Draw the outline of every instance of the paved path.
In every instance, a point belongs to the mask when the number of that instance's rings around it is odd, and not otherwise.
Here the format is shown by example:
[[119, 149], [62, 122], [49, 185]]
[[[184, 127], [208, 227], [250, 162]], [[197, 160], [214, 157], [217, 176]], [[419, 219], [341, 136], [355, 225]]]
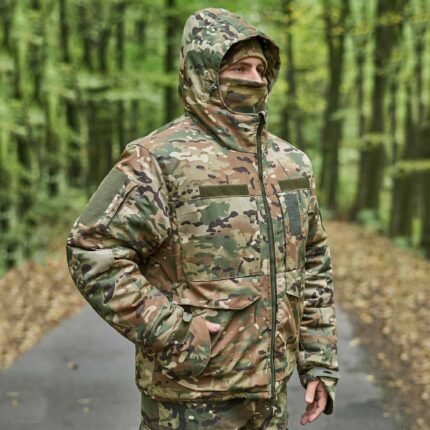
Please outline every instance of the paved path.
[[[134, 382], [134, 346], [113, 330], [89, 307], [85, 307], [79, 314], [63, 323], [48, 335], [32, 350], [21, 357], [11, 368], [0, 371], [0, 430], [61, 430], [65, 429], [84, 430], [137, 430], [140, 418], [139, 395]], [[352, 347], [350, 342], [353, 337], [352, 328], [342, 312], [338, 311], [340, 334], [340, 353], [342, 369], [342, 381], [339, 385], [335, 415], [322, 417], [316, 422], [304, 427], [299, 425], [299, 418], [304, 408], [303, 391], [295, 376], [289, 388], [290, 430], [302, 429], [317, 430], [398, 430], [385, 413], [381, 401], [381, 391], [367, 378], [368, 374], [365, 364], [365, 352], [358, 347]]]

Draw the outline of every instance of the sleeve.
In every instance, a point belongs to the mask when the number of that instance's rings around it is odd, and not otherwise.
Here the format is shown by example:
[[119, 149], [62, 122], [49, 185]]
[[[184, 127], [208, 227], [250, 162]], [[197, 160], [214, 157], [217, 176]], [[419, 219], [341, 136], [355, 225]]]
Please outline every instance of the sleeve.
[[320, 379], [324, 384], [329, 395], [328, 402], [324, 414], [331, 414], [334, 406], [336, 384], [339, 377], [339, 371], [337, 357], [337, 333], [333, 289], [332, 269], [330, 251], [327, 241], [327, 236], [324, 228], [316, 194], [315, 177], [311, 175], [311, 193], [308, 214], [309, 230], [306, 244], [305, 269], [304, 310], [300, 330], [298, 369], [301, 382], [304, 388], [310, 380]]
[[[182, 307], [171, 302], [165, 294], [143, 276], [139, 268], [145, 261], [169, 236], [171, 229], [167, 190], [159, 164], [145, 148], [137, 146], [125, 150], [121, 160], [105, 178], [74, 225], [67, 240], [67, 261], [71, 275], [79, 291], [101, 317], [126, 338], [140, 346], [147, 355], [156, 354], [171, 367], [175, 367], [175, 374], [193, 375], [200, 373], [206, 365], [210, 354], [210, 335], [203, 318], [186, 313]], [[175, 363], [175, 357], [187, 355], [187, 360]]]

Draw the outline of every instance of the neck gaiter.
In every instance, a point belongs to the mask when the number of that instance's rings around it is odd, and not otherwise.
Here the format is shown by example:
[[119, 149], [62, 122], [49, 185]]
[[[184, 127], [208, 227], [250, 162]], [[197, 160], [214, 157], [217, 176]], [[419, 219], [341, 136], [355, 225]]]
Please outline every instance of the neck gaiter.
[[266, 110], [266, 104], [268, 93], [267, 82], [260, 83], [258, 82], [234, 78], [229, 77], [220, 78], [220, 94], [226, 105], [231, 111], [242, 113], [257, 113]]

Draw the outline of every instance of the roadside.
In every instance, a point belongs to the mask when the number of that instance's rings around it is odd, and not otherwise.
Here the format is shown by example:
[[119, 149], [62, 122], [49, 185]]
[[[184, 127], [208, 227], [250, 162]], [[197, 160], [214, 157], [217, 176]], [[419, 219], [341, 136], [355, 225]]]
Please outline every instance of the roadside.
[[65, 260], [64, 245], [62, 251], [45, 258], [44, 264], [29, 261], [9, 271], [0, 280], [0, 289], [2, 293], [0, 303], [0, 369], [10, 366], [23, 353], [34, 347], [42, 338], [46, 334], [66, 318], [76, 313], [85, 302], [72, 282]]
[[[367, 378], [374, 379], [382, 387], [386, 387], [384, 398], [390, 407], [389, 414], [398, 421], [403, 416], [403, 426], [409, 430], [426, 428], [425, 423], [430, 422], [430, 411], [427, 406], [430, 392], [430, 314], [425, 306], [430, 275], [430, 263], [408, 251], [397, 248], [386, 238], [367, 232], [361, 227], [346, 223], [331, 221], [325, 221], [333, 256], [336, 291], [336, 301], [354, 324], [357, 335], [350, 339], [351, 347], [365, 346], [368, 352], [364, 357], [374, 369]], [[80, 310], [85, 302], [71, 281], [65, 259], [63, 244], [65, 238], [58, 237], [58, 252], [45, 259], [45, 264], [29, 262], [8, 272], [0, 281], [2, 296], [0, 303], [0, 368], [11, 366], [20, 355], [30, 350], [57, 325]]]
[[[137, 430], [140, 419], [139, 393], [134, 381], [134, 346], [105, 323], [88, 305], [82, 311], [52, 331], [32, 350], [21, 356], [13, 366], [0, 372], [0, 428], [11, 430], [56, 430], [60, 429], [111, 430]], [[369, 376], [365, 358], [367, 353], [359, 346], [354, 346], [352, 328], [344, 313], [339, 311], [339, 320], [341, 363], [343, 371], [336, 402], [335, 414], [323, 417], [304, 428], [311, 430], [360, 430], [364, 429], [381, 430], [400, 430], [389, 415], [381, 400], [381, 392]], [[300, 429], [299, 418], [304, 409], [304, 392], [295, 375], [289, 387], [290, 430]]]
[[430, 397], [430, 315], [427, 304], [430, 275], [430, 263], [412, 252], [400, 249], [387, 238], [367, 231], [362, 227], [348, 223], [332, 221], [326, 225], [329, 235], [329, 243], [332, 249], [336, 287], [336, 300], [348, 314], [354, 324], [357, 334], [353, 342], [366, 347], [371, 365], [375, 369], [374, 376], [380, 386], [386, 387], [385, 399], [389, 402], [391, 414], [403, 419], [403, 428], [410, 430], [429, 429], [430, 410], [428, 406]]

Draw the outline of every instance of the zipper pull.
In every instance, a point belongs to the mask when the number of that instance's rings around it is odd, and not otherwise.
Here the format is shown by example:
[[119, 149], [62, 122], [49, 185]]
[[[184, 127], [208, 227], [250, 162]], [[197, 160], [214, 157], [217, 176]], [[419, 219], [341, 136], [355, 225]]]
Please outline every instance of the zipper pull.
[[267, 115], [266, 111], [261, 111], [257, 114], [259, 115], [260, 123], [265, 124], [267, 119]]
[[212, 92], [213, 91], [218, 88], [218, 84], [215, 82], [214, 82], [208, 87], [208, 90], [209, 96]]

